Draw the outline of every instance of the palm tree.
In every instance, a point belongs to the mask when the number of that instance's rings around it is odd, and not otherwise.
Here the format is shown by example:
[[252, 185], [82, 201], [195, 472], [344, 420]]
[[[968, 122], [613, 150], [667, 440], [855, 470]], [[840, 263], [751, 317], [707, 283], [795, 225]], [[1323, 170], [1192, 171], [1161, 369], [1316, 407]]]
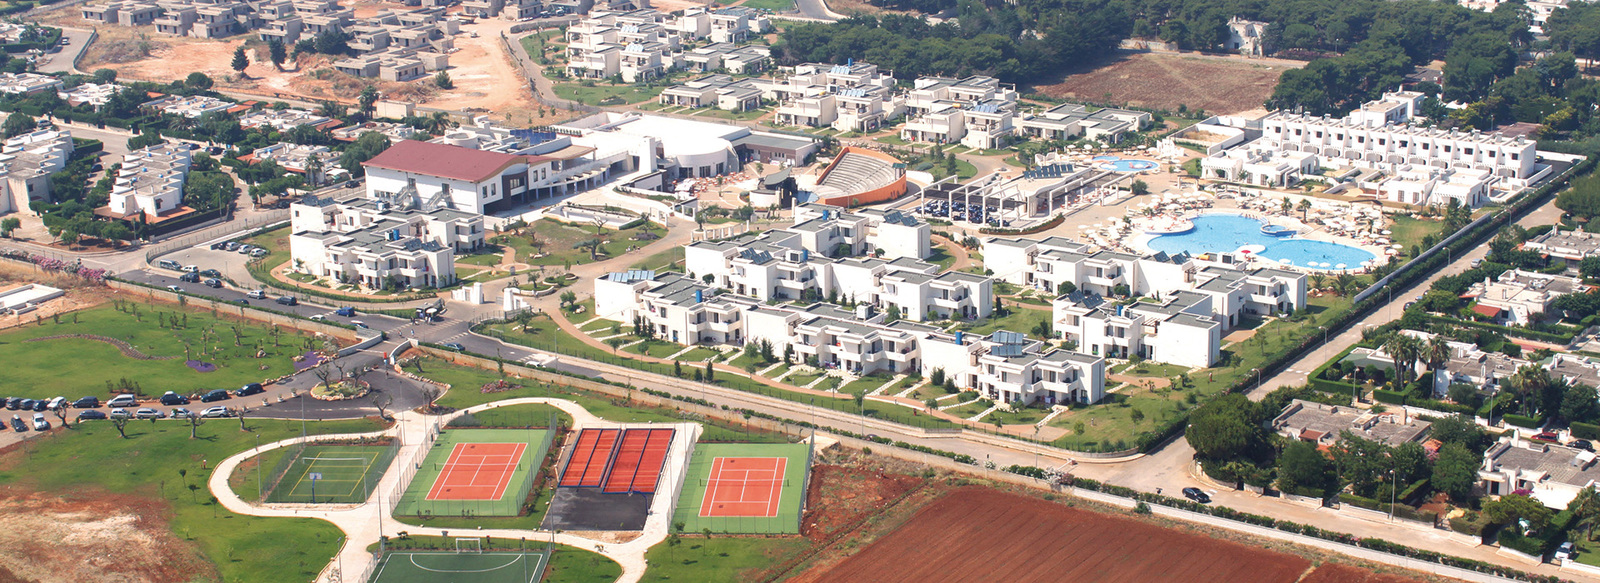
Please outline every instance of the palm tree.
[[1286, 216], [1291, 212], [1293, 208], [1293, 204], [1287, 196], [1285, 196], [1282, 201], [1280, 207], [1282, 213]]
[[1550, 378], [1547, 372], [1542, 368], [1531, 365], [1524, 365], [1517, 370], [1510, 379], [1511, 386], [1517, 394], [1522, 405], [1523, 414], [1530, 414], [1532, 405], [1536, 395], [1540, 394], [1549, 384]]
[[1428, 340], [1421, 353], [1421, 358], [1428, 363], [1430, 369], [1437, 375], [1441, 369], [1451, 356], [1452, 352], [1447, 341], [1442, 336], [1436, 335]]
[[1595, 487], [1591, 485], [1584, 488], [1577, 495], [1568, 505], [1567, 509], [1572, 512], [1575, 520], [1571, 527], [1575, 529], [1584, 528], [1586, 537], [1590, 540], [1594, 540], [1593, 532], [1596, 524], [1600, 522], [1600, 493], [1597, 493]]
[[1320, 273], [1315, 273], [1310, 276], [1310, 280], [1312, 284], [1313, 289], [1321, 289], [1326, 282], [1326, 275]]
[[1302, 213], [1302, 219], [1303, 221], [1307, 219], [1309, 210], [1313, 207], [1308, 199], [1302, 199], [1297, 207]]
[[1396, 365], [1396, 387], [1404, 386], [1408, 375], [1418, 358], [1420, 352], [1421, 344], [1416, 338], [1403, 334], [1395, 334], [1388, 339], [1383, 346], [1384, 351], [1393, 359]]
[[1342, 296], [1349, 296], [1354, 287], [1354, 283], [1355, 277], [1345, 272], [1341, 272], [1335, 276], [1334, 283], [1335, 290]]

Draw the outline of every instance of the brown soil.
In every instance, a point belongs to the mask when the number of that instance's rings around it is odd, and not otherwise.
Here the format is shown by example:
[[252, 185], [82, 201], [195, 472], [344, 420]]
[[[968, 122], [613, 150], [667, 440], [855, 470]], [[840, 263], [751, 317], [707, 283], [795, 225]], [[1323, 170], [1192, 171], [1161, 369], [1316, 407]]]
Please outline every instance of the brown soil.
[[174, 536], [165, 521], [170, 509], [157, 499], [128, 494], [81, 491], [52, 494], [12, 489], [0, 491], [0, 549], [0, 582], [85, 583], [180, 582], [216, 578], [216, 574], [196, 549]]
[[1234, 113], [1260, 107], [1270, 95], [1282, 71], [1304, 65], [1291, 61], [1234, 59], [1193, 55], [1135, 53], [1122, 56], [1108, 64], [1089, 71], [1069, 75], [1058, 83], [1036, 86], [1034, 90], [1047, 95], [1099, 103], [1111, 103], [1174, 110], [1181, 104], [1191, 109], [1199, 108], [1211, 113]]
[[1379, 574], [1355, 567], [1336, 563], [1324, 563], [1303, 579], [1300, 583], [1420, 583], [1417, 579], [1387, 574]]
[[821, 579], [832, 582], [868, 581], [875, 582], [902, 581], [922, 583], [985, 580], [1021, 582], [1088, 581], [1293, 582], [1311, 565], [1306, 559], [1236, 543], [1187, 534], [1127, 518], [1101, 514], [987, 488], [973, 487], [956, 490], [923, 509], [907, 524], [825, 573]]
[[860, 526], [864, 520], [882, 511], [889, 502], [897, 500], [923, 484], [924, 480], [913, 476], [886, 473], [880, 470], [836, 465], [815, 465], [812, 469], [812, 485], [807, 497], [807, 511], [804, 520], [803, 534], [814, 542], [825, 542]]

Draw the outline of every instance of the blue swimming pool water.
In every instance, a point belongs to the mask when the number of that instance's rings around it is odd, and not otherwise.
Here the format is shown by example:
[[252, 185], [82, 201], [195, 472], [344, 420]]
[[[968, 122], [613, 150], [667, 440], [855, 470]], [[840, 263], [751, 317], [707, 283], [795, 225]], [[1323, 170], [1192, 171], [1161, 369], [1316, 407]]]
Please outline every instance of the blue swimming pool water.
[[1099, 168], [1121, 172], [1136, 172], [1150, 170], [1158, 168], [1159, 164], [1153, 161], [1136, 159], [1123, 159], [1118, 156], [1109, 155], [1095, 156], [1091, 160]]
[[1295, 266], [1307, 267], [1311, 263], [1327, 263], [1330, 267], [1343, 264], [1352, 269], [1375, 257], [1372, 253], [1355, 247], [1313, 240], [1269, 236], [1261, 233], [1262, 222], [1248, 217], [1229, 214], [1212, 214], [1193, 218], [1194, 229], [1186, 233], [1154, 237], [1147, 245], [1153, 250], [1170, 253], [1232, 253], [1242, 247], [1251, 245], [1265, 247], [1257, 254], [1272, 261], [1287, 259]]

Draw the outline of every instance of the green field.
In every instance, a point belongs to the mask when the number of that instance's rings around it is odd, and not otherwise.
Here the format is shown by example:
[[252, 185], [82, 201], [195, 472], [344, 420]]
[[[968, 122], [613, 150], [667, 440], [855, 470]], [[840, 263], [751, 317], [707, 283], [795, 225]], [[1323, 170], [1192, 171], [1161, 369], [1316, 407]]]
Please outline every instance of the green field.
[[[567, 223], [550, 219], [540, 219], [521, 230], [520, 234], [508, 236], [507, 243], [516, 249], [516, 258], [518, 262], [536, 266], [567, 266], [592, 262], [589, 249], [576, 247], [581, 243], [597, 238], [602, 240], [598, 253], [601, 259], [616, 257], [626, 253], [629, 247], [644, 247], [655, 241], [637, 241], [632, 238], [646, 229], [642, 227], [618, 230], [587, 224]], [[654, 227], [655, 234], [660, 235], [659, 227]]]
[[287, 469], [266, 496], [266, 502], [285, 503], [343, 503], [358, 504], [366, 501], [371, 491], [393, 460], [395, 449], [389, 446], [331, 445], [308, 445], [287, 463]]
[[764, 581], [769, 579], [771, 569], [810, 549], [812, 543], [803, 537], [727, 537], [705, 538], [697, 536], [685, 536], [678, 547], [664, 541], [652, 547], [645, 556], [650, 564], [641, 581], [647, 582], [718, 581]]
[[[301, 422], [248, 418], [249, 431], [240, 431], [237, 421], [209, 422], [197, 429], [197, 439], [190, 439], [190, 427], [175, 423], [128, 423], [124, 440], [109, 422], [86, 422], [31, 439], [27, 448], [13, 448], [0, 459], [0, 485], [23, 497], [35, 492], [89, 499], [108, 493], [153, 499], [163, 511], [140, 519], [163, 522], [184, 546], [195, 550], [217, 569], [214, 575], [197, 575], [197, 580], [242, 581], [253, 583], [302, 583], [315, 579], [339, 547], [342, 532], [328, 522], [307, 518], [264, 518], [234, 514], [216, 504], [205, 489], [217, 462], [258, 445], [301, 435]], [[371, 420], [311, 422], [312, 434], [370, 432], [382, 428]], [[257, 479], [254, 473], [244, 467], [229, 478], [250, 486], [239, 493], [249, 500]]]
[[[523, 504], [547, 453], [554, 433], [547, 430], [517, 429], [452, 429], [442, 432], [434, 443], [396, 506], [393, 514], [407, 516], [516, 516], [521, 513]], [[528, 445], [519, 461], [519, 466], [510, 478], [508, 486], [498, 500], [428, 500], [427, 496], [440, 476], [456, 445], [467, 443], [524, 443]]]
[[628, 85], [609, 85], [597, 84], [593, 86], [585, 86], [580, 83], [559, 83], [554, 85], [554, 91], [560, 98], [590, 105], [629, 105], [653, 99], [665, 88], [662, 87], [648, 87]]
[[[29, 398], [95, 395], [105, 400], [113, 387], [120, 387], [124, 380], [136, 384], [143, 394], [153, 397], [169, 390], [186, 395], [217, 388], [232, 388], [294, 372], [292, 357], [306, 351], [312, 338], [283, 327], [275, 337], [271, 327], [219, 313], [173, 304], [126, 301], [97, 306], [0, 334], [0, 362], [8, 363], [6, 374], [0, 376], [0, 394]], [[87, 338], [46, 338], [77, 334], [91, 335], [125, 341], [143, 358], [126, 355], [114, 344]], [[187, 358], [216, 365], [215, 371], [201, 373], [185, 364]], [[258, 349], [265, 357], [256, 358]]]
[[[701, 444], [696, 445], [674, 515], [674, 523], [684, 523], [684, 532], [697, 533], [709, 529], [712, 533], [735, 534], [798, 534], [802, 503], [806, 495], [805, 488], [809, 473], [810, 446], [806, 444]], [[781, 457], [787, 459], [784, 484], [776, 517], [709, 517], [700, 515], [714, 461], [717, 457]]]
[[547, 555], [541, 552], [462, 552], [440, 551], [397, 551], [385, 553], [370, 583], [539, 583], [547, 562]]
[[777, 12], [789, 10], [793, 8], [794, 4], [793, 0], [746, 0], [740, 5], [746, 7], [770, 10]]

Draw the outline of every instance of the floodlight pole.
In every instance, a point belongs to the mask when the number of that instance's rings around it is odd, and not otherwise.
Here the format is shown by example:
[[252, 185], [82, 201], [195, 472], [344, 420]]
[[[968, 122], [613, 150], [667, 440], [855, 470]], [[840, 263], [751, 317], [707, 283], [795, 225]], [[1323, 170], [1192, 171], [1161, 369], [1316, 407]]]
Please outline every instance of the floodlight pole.
[[[261, 465], [258, 460], [257, 466], [258, 490], [258, 497], [264, 498], [264, 492], [262, 492], [262, 486]], [[260, 434], [256, 432], [255, 436], [257, 443], [256, 452], [258, 456], [260, 452]]]

